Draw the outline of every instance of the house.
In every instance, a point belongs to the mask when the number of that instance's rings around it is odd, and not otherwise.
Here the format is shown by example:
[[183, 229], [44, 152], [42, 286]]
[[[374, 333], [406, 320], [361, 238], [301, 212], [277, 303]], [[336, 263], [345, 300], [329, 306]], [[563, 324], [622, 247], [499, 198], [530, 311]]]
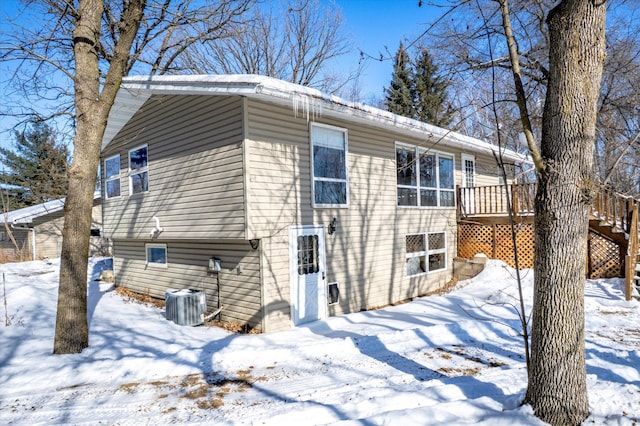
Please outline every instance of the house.
[[[59, 257], [62, 243], [62, 230], [64, 223], [64, 199], [57, 199], [40, 204], [8, 212], [4, 216], [4, 225], [0, 230], [0, 249], [5, 257], [11, 259], [33, 260], [38, 259]], [[101, 195], [97, 191], [94, 195], [94, 201], [92, 213], [92, 232], [90, 250], [90, 255], [102, 253], [106, 250], [105, 243], [101, 237]], [[10, 233], [16, 242], [11, 241]]]
[[[167, 289], [195, 288], [205, 292], [210, 312], [221, 306], [221, 320], [239, 322], [269, 333], [326, 317], [364, 310], [399, 302], [440, 289], [451, 279], [456, 247], [456, 186], [493, 185], [500, 181], [493, 154], [495, 147], [476, 139], [325, 94], [316, 90], [261, 76], [190, 76], [126, 77], [110, 114], [102, 148], [102, 165], [104, 234], [113, 242], [116, 285], [163, 299]], [[522, 161], [522, 156], [507, 150], [505, 161]]]

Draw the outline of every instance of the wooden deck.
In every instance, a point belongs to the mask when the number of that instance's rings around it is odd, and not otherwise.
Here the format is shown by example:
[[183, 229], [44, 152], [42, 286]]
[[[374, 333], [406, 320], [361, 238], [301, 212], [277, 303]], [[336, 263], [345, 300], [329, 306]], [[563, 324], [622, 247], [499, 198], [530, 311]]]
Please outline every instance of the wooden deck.
[[[515, 226], [519, 266], [525, 268], [533, 268], [534, 238], [534, 204], [536, 188], [535, 183], [488, 186], [468, 188], [457, 187], [458, 253], [460, 257], [471, 258], [478, 253], [483, 253], [492, 258], [503, 260], [511, 266], [515, 266], [514, 252], [509, 211], [511, 211]], [[625, 277], [627, 301], [631, 298], [632, 284], [640, 285], [640, 255], [638, 251], [638, 214], [640, 200], [625, 196], [603, 187], [599, 192], [591, 209], [589, 225], [588, 256], [586, 268], [586, 277], [594, 278]]]

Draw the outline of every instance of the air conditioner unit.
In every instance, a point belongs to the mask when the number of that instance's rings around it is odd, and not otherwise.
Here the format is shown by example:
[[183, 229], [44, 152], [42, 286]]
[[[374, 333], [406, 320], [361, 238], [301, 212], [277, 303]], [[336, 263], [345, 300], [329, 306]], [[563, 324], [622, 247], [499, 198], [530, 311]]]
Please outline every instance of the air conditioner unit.
[[204, 324], [204, 315], [206, 311], [206, 301], [204, 291], [188, 289], [176, 290], [178, 289], [167, 289], [165, 293], [166, 311], [166, 319], [170, 320], [179, 325], [183, 325], [192, 326]]

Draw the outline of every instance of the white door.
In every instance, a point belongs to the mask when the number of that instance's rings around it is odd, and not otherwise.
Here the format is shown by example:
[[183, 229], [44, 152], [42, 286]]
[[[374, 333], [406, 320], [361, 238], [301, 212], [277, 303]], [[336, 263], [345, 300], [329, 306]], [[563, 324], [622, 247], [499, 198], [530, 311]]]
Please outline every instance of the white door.
[[477, 213], [475, 203], [475, 199], [473, 190], [465, 189], [464, 188], [475, 188], [475, 157], [470, 155], [462, 154], [461, 158], [462, 182], [463, 193], [462, 200], [462, 213], [471, 214]]
[[308, 226], [290, 226], [290, 254], [291, 276], [291, 302], [292, 318], [294, 325], [305, 323], [325, 318], [327, 302], [325, 284], [325, 242], [324, 225], [310, 225]]

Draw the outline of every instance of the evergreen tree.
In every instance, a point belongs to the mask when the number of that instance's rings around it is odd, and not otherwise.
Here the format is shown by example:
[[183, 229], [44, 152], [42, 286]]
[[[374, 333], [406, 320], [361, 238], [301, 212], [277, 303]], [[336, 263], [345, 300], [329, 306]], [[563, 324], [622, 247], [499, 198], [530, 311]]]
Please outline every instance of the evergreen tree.
[[414, 117], [414, 105], [412, 97], [412, 88], [413, 84], [411, 75], [410, 64], [410, 59], [408, 54], [404, 48], [401, 42], [399, 48], [396, 54], [391, 82], [389, 87], [384, 89], [385, 95], [385, 105], [387, 110], [395, 114], [412, 118]]
[[448, 84], [438, 73], [438, 68], [433, 59], [426, 49], [420, 49], [417, 59], [413, 61], [401, 43], [395, 58], [393, 74], [390, 86], [384, 89], [385, 95], [384, 105], [388, 111], [404, 116], [443, 127], [449, 126], [454, 112], [447, 104], [447, 92]]
[[65, 197], [67, 187], [66, 172], [68, 156], [68, 150], [66, 146], [61, 144], [56, 144], [54, 134], [51, 128], [43, 122], [32, 122], [29, 128], [23, 131], [14, 133], [16, 138], [13, 149], [0, 147], [0, 160], [3, 164], [2, 177], [2, 183], [12, 186], [11, 192], [13, 196], [10, 202], [10, 209], [14, 209], [38, 204], [55, 199]]
[[445, 127], [449, 125], [452, 119], [453, 111], [447, 104], [447, 90], [448, 84], [438, 73], [438, 68], [430, 54], [426, 49], [422, 49], [419, 53], [414, 68], [412, 81], [413, 85], [413, 89], [412, 98], [414, 102], [415, 115], [415, 119], [441, 127]]

